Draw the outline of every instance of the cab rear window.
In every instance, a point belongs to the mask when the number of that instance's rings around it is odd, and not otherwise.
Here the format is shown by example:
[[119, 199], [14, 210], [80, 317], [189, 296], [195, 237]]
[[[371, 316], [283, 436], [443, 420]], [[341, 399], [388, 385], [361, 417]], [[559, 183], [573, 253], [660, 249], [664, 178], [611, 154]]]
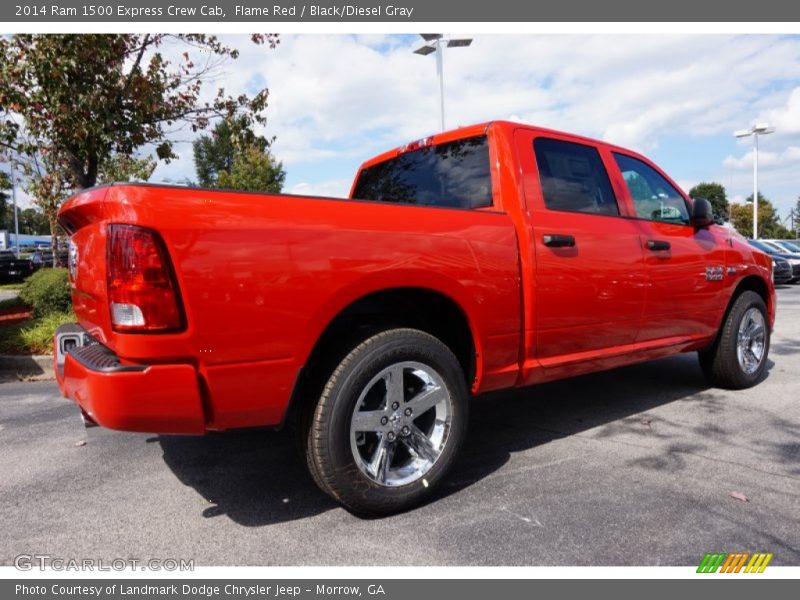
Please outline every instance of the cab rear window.
[[482, 135], [431, 146], [427, 146], [401, 154], [395, 158], [376, 164], [361, 171], [353, 192], [353, 199], [469, 209], [492, 206], [492, 192], [488, 142], [486, 136]]

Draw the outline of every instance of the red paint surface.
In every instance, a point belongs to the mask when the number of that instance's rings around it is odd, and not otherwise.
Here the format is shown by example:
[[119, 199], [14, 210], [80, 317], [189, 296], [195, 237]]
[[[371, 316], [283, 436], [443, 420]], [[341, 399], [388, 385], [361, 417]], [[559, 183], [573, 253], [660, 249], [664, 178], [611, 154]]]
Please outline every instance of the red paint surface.
[[[436, 135], [433, 144], [489, 132], [494, 206], [473, 211], [293, 196], [256, 194], [125, 184], [89, 190], [67, 201], [59, 213], [79, 250], [78, 274], [73, 284], [73, 304], [80, 323], [126, 363], [155, 365], [142, 373], [94, 375], [69, 358], [59, 382], [63, 392], [80, 403], [100, 424], [123, 429], [193, 432], [280, 423], [284, 415], [298, 374], [326, 326], [352, 303], [372, 293], [397, 288], [421, 288], [448, 297], [466, 315], [476, 351], [474, 393], [560, 378], [700, 348], [712, 340], [736, 286], [747, 276], [761, 278], [769, 292], [770, 322], [775, 317], [769, 258], [751, 248], [730, 231], [716, 226], [703, 230], [636, 219], [633, 205], [609, 152], [622, 150], [596, 141], [511, 123], [495, 122]], [[106, 232], [109, 224], [134, 224], [156, 230], [166, 245], [186, 319], [186, 329], [175, 333], [122, 333], [111, 330], [106, 284]], [[531, 143], [536, 136], [556, 137], [598, 147], [620, 203], [620, 218], [554, 211], [544, 208]], [[544, 233], [565, 233], [575, 236], [577, 252], [550, 248], [541, 243]], [[642, 246], [653, 234], [672, 242], [672, 255], [655, 259]], [[718, 282], [706, 282], [705, 266], [736, 266], [736, 273]], [[367, 162], [364, 167], [397, 154], [396, 149]]]

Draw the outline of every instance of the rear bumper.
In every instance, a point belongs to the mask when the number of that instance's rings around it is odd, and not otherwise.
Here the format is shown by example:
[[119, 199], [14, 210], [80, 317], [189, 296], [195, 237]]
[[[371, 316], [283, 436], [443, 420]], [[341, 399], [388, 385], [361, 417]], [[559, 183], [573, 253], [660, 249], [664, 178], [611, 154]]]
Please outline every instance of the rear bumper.
[[[136, 365], [123, 364], [111, 350], [98, 343], [72, 349], [63, 358], [63, 364], [55, 364], [55, 372], [59, 387], [63, 395], [73, 400], [90, 419], [107, 428], [127, 431], [161, 433], [200, 434], [206, 431], [204, 414], [197, 373], [193, 365], [183, 364]], [[66, 330], [74, 333], [76, 325], [65, 325]]]

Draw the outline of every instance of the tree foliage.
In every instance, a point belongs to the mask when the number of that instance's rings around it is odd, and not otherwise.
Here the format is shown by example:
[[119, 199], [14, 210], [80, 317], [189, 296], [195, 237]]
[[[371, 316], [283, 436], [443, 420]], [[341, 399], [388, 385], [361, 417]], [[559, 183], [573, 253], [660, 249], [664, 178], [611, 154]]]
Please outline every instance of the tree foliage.
[[[782, 225], [777, 211], [771, 202], [759, 192], [758, 197], [758, 237], [779, 239], [791, 237], [791, 233]], [[752, 199], [752, 193], [746, 200], [746, 204], [731, 204], [730, 209], [730, 222], [743, 236], [753, 238], [753, 212]]]
[[725, 188], [722, 184], [715, 182], [702, 182], [689, 189], [689, 195], [693, 198], [704, 198], [710, 202], [712, 206], [715, 219], [720, 222], [728, 220], [730, 208]]
[[[25, 235], [48, 235], [49, 231], [49, 224], [45, 216], [38, 210], [34, 208], [25, 208], [23, 209], [18, 209], [18, 221], [19, 233]], [[0, 216], [0, 230], [14, 231], [14, 223], [13, 206], [8, 202]]]
[[268, 150], [263, 150], [256, 146], [249, 146], [235, 153], [230, 170], [221, 171], [217, 179], [217, 187], [247, 191], [277, 193], [281, 191], [285, 177], [282, 164], [276, 161]]
[[193, 143], [193, 152], [198, 183], [201, 187], [237, 189], [247, 191], [257, 191], [277, 193], [281, 191], [286, 176], [281, 163], [276, 161], [269, 149], [272, 141], [255, 133], [247, 121], [237, 118], [230, 118], [218, 122], [211, 134], [202, 136]]
[[[116, 155], [133, 156], [136, 150], [146, 144], [157, 143], [156, 154], [162, 161], [175, 158], [172, 144], [166, 137], [171, 131], [188, 125], [192, 131], [206, 128], [213, 118], [237, 115], [250, 122], [263, 123], [268, 91], [263, 89], [251, 98], [246, 95], [230, 96], [221, 87], [209, 101], [200, 101], [203, 84], [213, 77], [225, 60], [238, 58], [237, 50], [208, 35], [127, 34], [45, 35], [20, 34], [0, 39], [0, 108], [4, 113], [0, 122], [0, 143], [15, 147], [24, 157], [46, 150], [51, 154], [51, 167], [60, 169], [73, 186], [84, 188], [95, 185], [104, 162]], [[186, 49], [174, 64], [164, 50], [177, 44]], [[253, 42], [274, 46], [278, 39], [272, 35], [253, 35]]]
[[100, 168], [98, 175], [98, 183], [126, 182], [135, 181], [148, 181], [157, 165], [156, 161], [150, 157], [139, 158], [117, 153], [104, 160]]

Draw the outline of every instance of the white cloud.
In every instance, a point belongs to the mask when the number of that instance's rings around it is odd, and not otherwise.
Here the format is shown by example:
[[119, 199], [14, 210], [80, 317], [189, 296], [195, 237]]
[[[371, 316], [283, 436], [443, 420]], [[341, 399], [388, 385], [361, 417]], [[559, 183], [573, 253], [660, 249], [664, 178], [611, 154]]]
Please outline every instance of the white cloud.
[[761, 122], [766, 121], [776, 128], [775, 136], [778, 137], [800, 135], [800, 87], [796, 87], [790, 94], [784, 106], [764, 110], [756, 121]]
[[[657, 145], [659, 136], [667, 134], [689, 135], [726, 134], [741, 125], [742, 117], [775, 82], [800, 81], [800, 39], [765, 36], [541, 36], [515, 36], [478, 35], [470, 48], [446, 51], [445, 77], [448, 126], [463, 125], [513, 114], [521, 120], [600, 137], [618, 143], [646, 149]], [[433, 59], [412, 54], [413, 42], [400, 44], [398, 36], [303, 36], [284, 36], [277, 51], [250, 45], [241, 37], [231, 41], [241, 49], [241, 56], [223, 79], [229, 89], [241, 89], [254, 73], [261, 73], [270, 86], [269, 131], [278, 135], [276, 150], [287, 164], [331, 158], [331, 152], [355, 153], [361, 158], [386, 147], [423, 136], [438, 129], [438, 88]], [[761, 112], [786, 131], [800, 129], [800, 87], [783, 106], [763, 107]]]
[[347, 197], [349, 192], [352, 181], [349, 179], [333, 179], [315, 183], [302, 182], [295, 185], [287, 192], [291, 194], [309, 196], [317, 196], [338, 198]]
[[[693, 140], [713, 136], [728, 140], [732, 133], [757, 119], [770, 121], [779, 129], [761, 155], [766, 174], [775, 169], [775, 182], [792, 185], [795, 148], [800, 147], [800, 37], [753, 35], [478, 35], [470, 47], [445, 52], [445, 84], [448, 127], [505, 117], [600, 138], [649, 153], [666, 137], [680, 137], [689, 146]], [[237, 93], [254, 81], [265, 81], [270, 90], [267, 134], [278, 136], [272, 151], [288, 170], [292, 192], [302, 185], [346, 191], [352, 172], [333, 173], [329, 165], [355, 165], [374, 154], [439, 130], [438, 85], [433, 58], [411, 53], [418, 43], [407, 36], [283, 35], [276, 51], [252, 45], [246, 35], [225, 38], [242, 53], [206, 91], [210, 95], [218, 85]], [[747, 155], [722, 157], [712, 159], [727, 171], [719, 175], [736, 195], [748, 189]], [[190, 157], [159, 169], [159, 173], [192, 173]]]
[[[790, 146], [781, 152], [777, 152], [760, 150], [758, 156], [759, 164], [759, 168], [763, 168], [779, 166], [800, 162], [800, 147], [796, 146]], [[739, 157], [729, 156], [725, 158], [723, 162], [724, 166], [736, 169], [753, 169], [754, 150], [752, 150]]]

